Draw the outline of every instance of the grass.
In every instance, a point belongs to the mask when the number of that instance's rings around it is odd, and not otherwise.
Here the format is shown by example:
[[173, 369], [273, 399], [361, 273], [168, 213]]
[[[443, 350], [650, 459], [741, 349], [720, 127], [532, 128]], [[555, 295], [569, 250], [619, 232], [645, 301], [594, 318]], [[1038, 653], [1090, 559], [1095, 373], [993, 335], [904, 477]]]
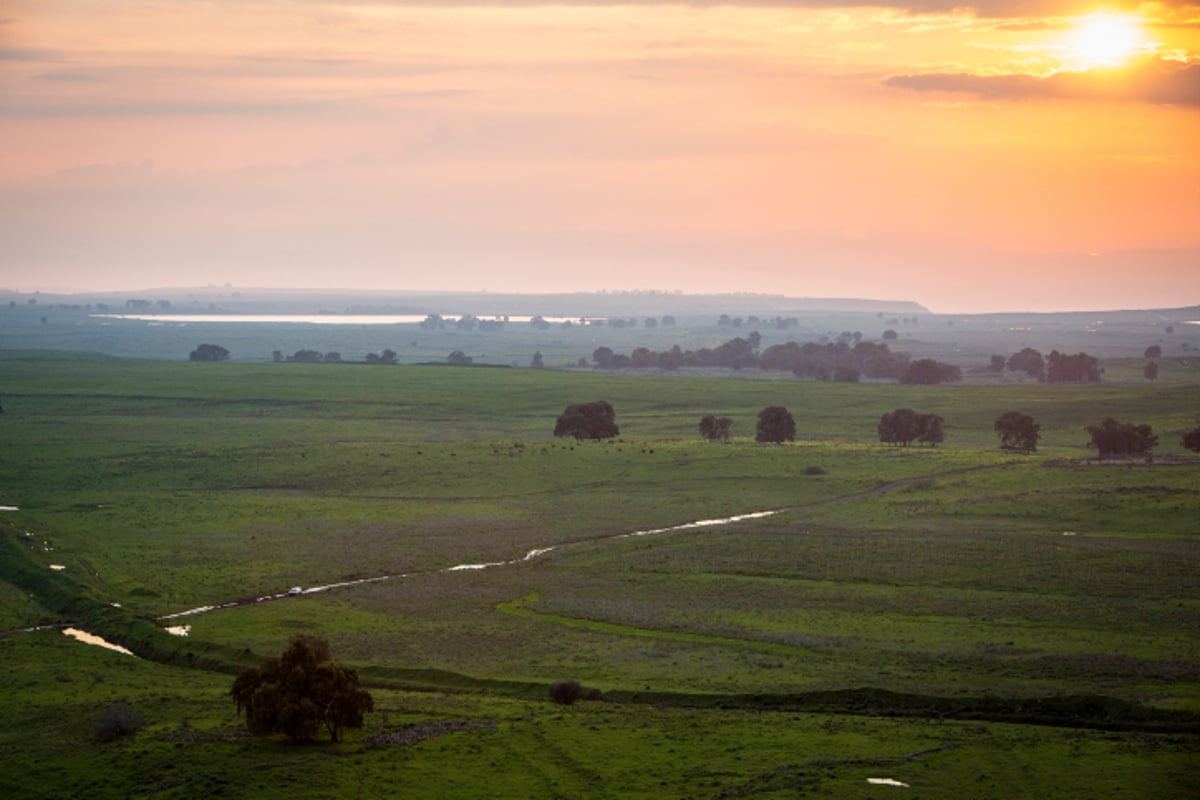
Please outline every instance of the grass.
[[[765, 792], [877, 797], [867, 780], [879, 768], [929, 797], [1188, 796], [1194, 733], [1151, 733], [1139, 715], [1168, 727], [1200, 711], [1200, 583], [1197, 578], [1200, 464], [1089, 464], [1081, 426], [1108, 414], [1155, 426], [1164, 456], [1182, 456], [1177, 432], [1195, 424], [1195, 384], [912, 387], [500, 370], [159, 363], [68, 356], [44, 360], [8, 354], [4, 370], [0, 503], [21, 507], [4, 515], [0, 629], [73, 620], [171, 664], [233, 665], [278, 651], [294, 633], [320, 634], [377, 685], [383, 710], [364, 735], [431, 720], [480, 719], [489, 723], [400, 748], [326, 750], [238, 740], [225, 675], [130, 659], [68, 641], [53, 631], [0, 638], [8, 665], [0, 755], [31, 769], [0, 777], [0, 791], [11, 796], [70, 796], [100, 771], [128, 777], [92, 782], [97, 797], [143, 792], [160, 796], [388, 795], [442, 785], [449, 796], [740, 796]], [[1014, 707], [1094, 694], [1075, 722], [1143, 728], [1109, 733], [1001, 723], [929, 722], [926, 718], [969, 713], [1015, 721]], [[186, 640], [159, 633], [152, 618], [203, 604], [385, 574], [392, 579], [192, 617]], [[623, 436], [605, 444], [553, 440], [553, 419], [569, 401], [612, 400]], [[902, 405], [946, 417], [947, 446], [894, 448], [874, 442], [879, 414]], [[1044, 425], [1043, 453], [1019, 457], [999, 452], [990, 422], [1011, 407], [1032, 413]], [[786, 404], [797, 418], [798, 442], [758, 446], [749, 437], [758, 408]], [[143, 732], [102, 745], [87, 734], [111, 704], [123, 702], [147, 720]], [[542, 687], [562, 678], [601, 688], [611, 700], [564, 710], [549, 706]], [[730, 445], [699, 442], [695, 423], [707, 412], [731, 416], [737, 437]], [[621, 535], [767, 509], [778, 514], [725, 526]], [[479, 571], [444, 572], [454, 564], [506, 561], [551, 544], [559, 548], [525, 563]]]

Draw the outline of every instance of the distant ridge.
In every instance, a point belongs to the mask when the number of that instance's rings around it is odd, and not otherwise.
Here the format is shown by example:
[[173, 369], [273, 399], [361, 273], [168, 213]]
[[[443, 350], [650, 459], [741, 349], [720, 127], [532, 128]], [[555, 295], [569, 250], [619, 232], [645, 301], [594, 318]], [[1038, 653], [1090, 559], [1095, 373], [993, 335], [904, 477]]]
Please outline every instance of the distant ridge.
[[860, 298], [821, 298], [749, 293], [691, 294], [661, 291], [617, 291], [548, 293], [446, 292], [344, 289], [281, 289], [210, 286], [187, 288], [151, 288], [116, 292], [38, 293], [39, 303], [108, 303], [115, 311], [125, 307], [127, 299], [168, 300], [171, 312], [215, 308], [234, 313], [314, 313], [441, 314], [577, 316], [638, 316], [685, 315], [776, 316], [807, 312], [849, 312], [909, 314], [930, 314], [930, 310], [916, 301]]

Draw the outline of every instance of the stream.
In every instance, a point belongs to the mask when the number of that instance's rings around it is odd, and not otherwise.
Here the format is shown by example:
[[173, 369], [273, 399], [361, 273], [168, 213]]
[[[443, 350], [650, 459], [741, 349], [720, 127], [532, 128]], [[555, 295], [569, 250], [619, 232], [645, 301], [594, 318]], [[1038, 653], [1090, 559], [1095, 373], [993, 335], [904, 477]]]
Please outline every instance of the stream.
[[583, 540], [532, 549], [520, 557], [499, 561], [458, 564], [436, 570], [381, 575], [373, 577], [349, 580], [304, 588], [296, 587], [287, 591], [227, 601], [218, 604], [201, 606], [161, 616], [158, 620], [171, 620], [203, 614], [219, 610], [279, 600], [299, 596], [315, 594], [341, 588], [391, 580], [398, 580], [420, 575], [474, 571], [515, 565], [527, 562], [554, 551], [586, 543], [602, 542], [655, 535], [693, 529], [726, 525], [743, 521], [762, 518], [782, 513], [782, 509], [747, 513], [724, 518], [706, 519], [667, 527], [651, 529], [613, 535], [596, 539]]

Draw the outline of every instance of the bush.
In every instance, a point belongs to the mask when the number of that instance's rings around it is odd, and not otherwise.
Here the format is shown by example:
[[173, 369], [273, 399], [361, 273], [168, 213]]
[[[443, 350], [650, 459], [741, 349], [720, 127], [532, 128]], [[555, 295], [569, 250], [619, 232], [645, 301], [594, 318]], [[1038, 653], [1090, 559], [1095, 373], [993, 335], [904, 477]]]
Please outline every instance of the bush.
[[549, 690], [549, 696], [551, 701], [563, 705], [572, 705], [582, 697], [584, 693], [583, 687], [576, 681], [572, 680], [566, 681], [559, 681], [550, 685]]
[[118, 703], [111, 706], [106, 710], [95, 728], [95, 737], [102, 742], [107, 742], [135, 734], [144, 726], [144, 719], [138, 713], [128, 706], [122, 703]]
[[826, 474], [826, 470], [819, 466], [814, 466], [805, 467], [804, 474], [809, 475], [821, 475]]

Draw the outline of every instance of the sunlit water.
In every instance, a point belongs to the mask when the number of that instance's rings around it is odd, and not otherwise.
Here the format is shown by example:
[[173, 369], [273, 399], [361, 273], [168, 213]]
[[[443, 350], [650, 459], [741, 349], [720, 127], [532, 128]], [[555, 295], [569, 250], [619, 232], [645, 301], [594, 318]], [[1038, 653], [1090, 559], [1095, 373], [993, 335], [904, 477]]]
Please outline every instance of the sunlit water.
[[[213, 611], [293, 597], [320, 593], [334, 589], [391, 580], [407, 578], [419, 573], [400, 573], [345, 581], [305, 588], [298, 587], [290, 591], [264, 595], [248, 600], [238, 600], [212, 605], [203, 606], [162, 616], [160, 620], [170, 620], [207, 613]], [[722, 518], [706, 519], [678, 525], [620, 534], [594, 541], [611, 541], [635, 537], [642, 537], [707, 527], [726, 525], [748, 520], [758, 519], [782, 513], [778, 510], [769, 510]], [[521, 557], [499, 561], [458, 564], [435, 571], [445, 573], [476, 571], [525, 563], [551, 552], [580, 543], [575, 542], [531, 549]]]
[[[278, 323], [344, 325], [380, 325], [415, 324], [423, 322], [429, 315], [407, 314], [123, 314], [95, 313], [90, 317], [101, 319], [144, 321], [151, 325], [161, 325], [167, 323], [187, 324], [196, 323]], [[504, 320], [515, 324], [532, 322], [533, 315], [475, 315], [477, 320], [494, 321]], [[589, 322], [597, 318], [542, 316], [546, 322], [556, 324], [567, 322]], [[452, 315], [441, 315], [441, 320], [453, 325], [460, 317]]]
[[889, 778], [868, 778], [867, 781], [872, 784], [879, 785], [883, 785], [899, 787], [909, 787], [909, 784]]
[[63, 628], [62, 633], [86, 644], [98, 646], [127, 655], [135, 656], [131, 651], [123, 647], [109, 642], [100, 637], [75, 628]]

